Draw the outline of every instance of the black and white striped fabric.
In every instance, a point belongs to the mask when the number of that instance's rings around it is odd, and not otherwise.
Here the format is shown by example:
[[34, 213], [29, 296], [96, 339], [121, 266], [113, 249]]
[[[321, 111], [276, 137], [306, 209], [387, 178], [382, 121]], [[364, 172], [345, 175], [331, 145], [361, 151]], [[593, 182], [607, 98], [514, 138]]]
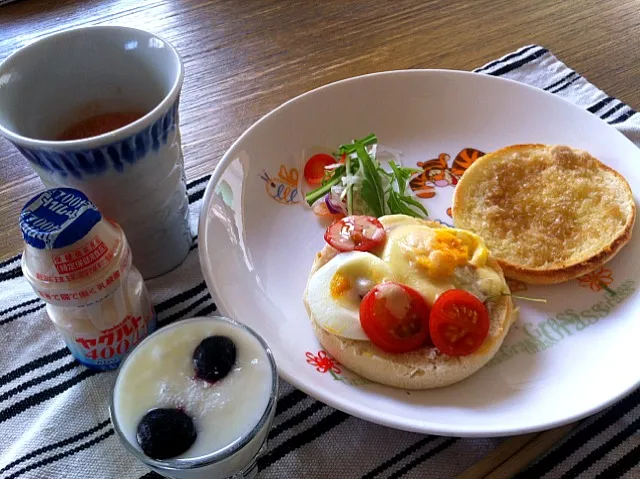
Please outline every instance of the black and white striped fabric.
[[[147, 479], [160, 477], [135, 461], [120, 445], [108, 418], [108, 404], [115, 373], [94, 373], [75, 362], [47, 318], [42, 301], [36, 298], [21, 275], [19, 256], [0, 262], [0, 478], [90, 478]], [[275, 420], [266, 451], [259, 461], [261, 478], [452, 478], [474, 464], [501, 443], [502, 439], [461, 439], [407, 433], [368, 423], [330, 408], [283, 382]], [[639, 477], [640, 447], [640, 394], [638, 390], [609, 409], [582, 422], [570, 435], [517, 477], [551, 478]], [[613, 124], [640, 145], [640, 114], [596, 88], [540, 46], [530, 45], [480, 68], [479, 73], [502, 76], [530, 84], [568, 99]], [[155, 305], [160, 326], [188, 317], [216, 313], [216, 304], [207, 291], [198, 263], [197, 238], [188, 257], [178, 269], [147, 283]], [[198, 214], [208, 176], [188, 183], [191, 223], [195, 235]]]

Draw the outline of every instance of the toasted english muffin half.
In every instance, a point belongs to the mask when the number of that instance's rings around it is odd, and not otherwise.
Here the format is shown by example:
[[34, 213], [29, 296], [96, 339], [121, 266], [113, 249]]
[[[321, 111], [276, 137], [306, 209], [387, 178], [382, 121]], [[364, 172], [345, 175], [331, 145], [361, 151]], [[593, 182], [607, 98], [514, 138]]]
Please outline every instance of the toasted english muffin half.
[[452, 213], [455, 227], [469, 230], [482, 237], [503, 270], [505, 276], [532, 284], [550, 284], [564, 282], [591, 272], [613, 258], [630, 239], [636, 215], [636, 208], [631, 189], [624, 177], [586, 152], [566, 146], [554, 146], [539, 144], [509, 146], [481, 157], [472, 164], [457, 184], [453, 200]]
[[[374, 382], [393, 387], [414, 390], [431, 389], [447, 386], [463, 380], [479, 370], [497, 353], [515, 318], [511, 296], [502, 296], [486, 301], [490, 319], [490, 327], [488, 335], [481, 347], [475, 352], [465, 356], [448, 356], [431, 346], [421, 348], [407, 353], [393, 354], [385, 352], [369, 341], [354, 340], [341, 337], [325, 330], [316, 322], [309, 309], [307, 299], [308, 287], [304, 294], [304, 303], [314, 331], [322, 347], [342, 365], [361, 376]], [[317, 254], [308, 278], [340, 252], [327, 245]], [[497, 271], [503, 277], [500, 267], [493, 257], [489, 257], [486, 264]], [[425, 221], [432, 228], [447, 228], [437, 222]]]

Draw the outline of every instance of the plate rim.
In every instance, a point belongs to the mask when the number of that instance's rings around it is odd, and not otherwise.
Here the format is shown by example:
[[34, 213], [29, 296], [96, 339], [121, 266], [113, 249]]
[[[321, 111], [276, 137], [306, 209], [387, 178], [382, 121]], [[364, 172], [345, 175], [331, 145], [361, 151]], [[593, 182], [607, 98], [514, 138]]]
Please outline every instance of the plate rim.
[[[486, 426], [462, 429], [457, 426], [451, 427], [439, 424], [425, 427], [425, 423], [413, 421], [405, 417], [360, 409], [351, 402], [342, 401], [327, 389], [312, 389], [278, 366], [278, 375], [297, 389], [329, 406], [345, 413], [372, 423], [404, 431], [453, 437], [504, 437], [544, 431], [570, 424], [600, 412], [628, 396], [640, 386], [640, 378], [630, 387], [593, 408], [559, 419], [525, 427], [500, 427], [489, 430]], [[445, 69], [400, 69], [381, 71], [350, 77], [325, 84], [293, 97], [269, 111], [248, 127], [227, 149], [211, 175], [204, 192], [203, 201], [198, 217], [198, 237], [203, 240], [206, 236], [207, 212], [216, 186], [221, 177], [234, 158], [233, 153], [241, 142], [263, 123], [290, 104], [321, 91], [338, 85], [378, 76], [399, 75], [436, 75], [441, 74], [483, 78], [484, 81], [512, 84], [522, 88], [564, 103], [568, 107], [585, 114], [590, 115], [620, 137], [622, 141], [627, 142], [634, 147], [639, 148], [616, 128], [567, 99], [528, 84], [516, 80], [463, 70]], [[224, 300], [216, 295], [219, 291], [213, 279], [214, 275], [207, 263], [207, 243], [203, 242], [198, 249], [199, 262], [207, 288], [214, 298], [220, 314], [229, 315]]]

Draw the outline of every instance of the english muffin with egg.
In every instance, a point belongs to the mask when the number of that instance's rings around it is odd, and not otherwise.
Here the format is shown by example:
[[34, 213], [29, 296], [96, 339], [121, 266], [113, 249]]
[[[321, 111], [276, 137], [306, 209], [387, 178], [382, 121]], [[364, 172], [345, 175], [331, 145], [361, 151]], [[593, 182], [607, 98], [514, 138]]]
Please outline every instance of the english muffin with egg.
[[363, 377], [382, 384], [405, 389], [426, 389], [446, 386], [465, 379], [486, 364], [498, 351], [512, 323], [512, 300], [501, 269], [479, 236], [466, 231], [403, 215], [389, 215], [378, 219], [365, 216], [349, 216], [333, 223], [325, 233], [326, 246], [317, 254], [311, 270], [304, 295], [304, 301], [315, 332], [324, 349], [343, 365]]
[[472, 231], [482, 237], [500, 264], [506, 276], [532, 284], [550, 284], [562, 282], [587, 274], [613, 258], [630, 239], [636, 215], [636, 208], [631, 189], [624, 177], [585, 151], [565, 146], [532, 144], [510, 146], [488, 154], [475, 161], [464, 174], [456, 186], [452, 210], [455, 227]]

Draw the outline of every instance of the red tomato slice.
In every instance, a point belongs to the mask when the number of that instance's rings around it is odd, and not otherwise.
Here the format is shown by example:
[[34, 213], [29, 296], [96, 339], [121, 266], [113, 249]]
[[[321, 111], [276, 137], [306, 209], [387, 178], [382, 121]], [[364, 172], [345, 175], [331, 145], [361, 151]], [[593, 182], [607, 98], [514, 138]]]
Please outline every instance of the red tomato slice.
[[329, 226], [325, 232], [324, 238], [326, 242], [336, 249], [343, 252], [356, 250], [359, 251], [368, 251], [379, 245], [383, 244], [386, 238], [386, 233], [382, 224], [373, 216], [348, 216], [336, 221]]
[[467, 355], [475, 351], [481, 346], [488, 334], [490, 325], [489, 315], [485, 306], [478, 298], [464, 290], [453, 289], [446, 291], [439, 296], [432, 307], [429, 321], [430, 333], [433, 343], [442, 353], [453, 356], [460, 356]]
[[325, 176], [325, 166], [327, 166], [336, 163], [335, 158], [330, 155], [322, 153], [312, 155], [306, 163], [304, 169], [304, 177], [309, 184], [320, 184]]
[[429, 307], [420, 293], [405, 285], [393, 282], [384, 282], [373, 287], [364, 297], [360, 306], [360, 319], [361, 325], [367, 335], [374, 344], [384, 351], [395, 354], [411, 351], [419, 348], [425, 344], [429, 337]]

